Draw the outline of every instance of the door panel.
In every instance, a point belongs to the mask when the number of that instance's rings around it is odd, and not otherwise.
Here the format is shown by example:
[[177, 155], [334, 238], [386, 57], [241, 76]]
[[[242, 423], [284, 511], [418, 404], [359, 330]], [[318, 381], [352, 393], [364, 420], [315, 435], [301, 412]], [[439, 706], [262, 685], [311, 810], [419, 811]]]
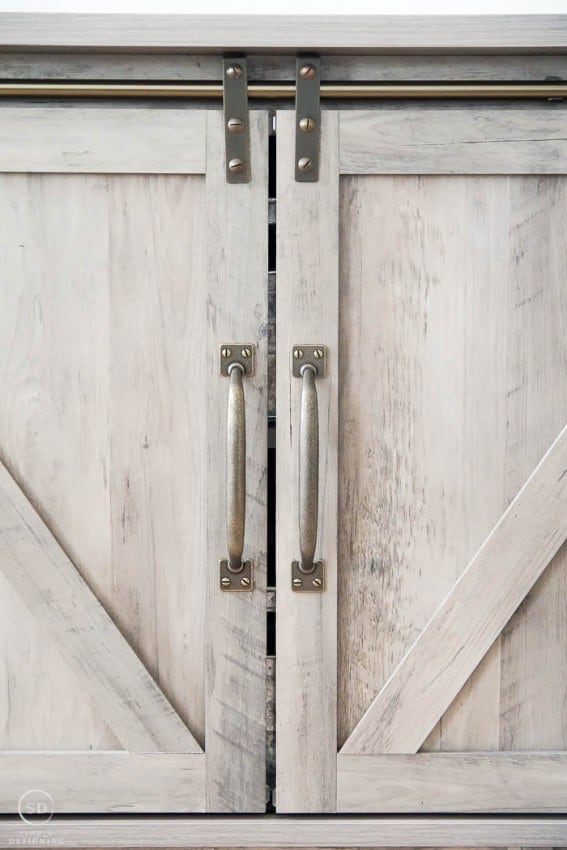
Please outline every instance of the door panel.
[[[560, 547], [567, 535], [567, 491], [561, 475], [567, 466], [567, 383], [567, 289], [564, 275], [567, 247], [567, 147], [561, 130], [566, 111], [542, 107], [410, 107], [327, 113], [321, 142], [326, 205], [328, 261], [314, 313], [325, 303], [328, 324], [319, 323], [317, 343], [336, 347], [338, 368], [317, 384], [336, 399], [337, 443], [323, 444], [325, 455], [336, 458], [338, 473], [338, 539], [324, 530], [325, 506], [321, 507], [318, 557], [331, 560], [336, 545], [338, 598], [337, 703], [338, 799], [328, 792], [327, 811], [565, 811], [565, 734], [567, 553]], [[333, 577], [318, 602], [303, 599], [289, 589], [289, 565], [297, 534], [297, 511], [280, 533], [278, 585], [279, 646], [290, 637], [287, 621], [296, 619], [306, 648], [318, 644], [327, 668], [332, 664]], [[330, 790], [328, 735], [304, 736], [304, 720], [297, 711], [279, 730], [281, 749], [298, 740], [306, 756], [278, 777], [278, 809], [305, 812], [302, 786], [315, 784], [322, 764]], [[318, 700], [309, 696], [323, 683], [320, 660], [306, 650], [299, 670], [285, 657], [278, 662], [279, 701], [289, 680], [315, 714]], [[285, 435], [286, 464], [278, 469], [281, 494], [297, 474], [297, 412], [278, 406], [278, 430]], [[311, 280], [282, 278], [278, 264], [278, 293], [284, 286], [290, 323], [306, 321], [295, 309]], [[278, 236], [283, 264], [295, 236], [287, 218], [292, 192], [278, 196]], [[309, 208], [311, 186], [297, 185], [293, 199], [296, 217]], [[327, 610], [327, 635], [316, 634], [310, 604]], [[287, 389], [290, 348], [279, 353], [278, 382]], [[280, 158], [292, 130], [285, 115], [279, 115]], [[320, 489], [327, 487], [327, 466], [321, 465]], [[325, 711], [322, 726], [333, 722]]]
[[[341, 562], [353, 565], [340, 573], [341, 678], [346, 711], [342, 743], [399, 660], [405, 654], [566, 421], [567, 399], [562, 378], [567, 360], [562, 334], [567, 306], [560, 242], [566, 236], [567, 182], [563, 177], [345, 177], [343, 203], [358, 215], [342, 220], [341, 339], [353, 342], [344, 346], [340, 468]], [[502, 663], [493, 652], [460, 707], [454, 706], [447, 730], [443, 721], [435, 749], [500, 749], [499, 715], [509, 727], [516, 697], [490, 666]], [[552, 632], [562, 621], [562, 597], [552, 592], [546, 603], [553, 608], [537, 627], [548, 629], [548, 652], [565, 654]], [[352, 600], [376, 594], [372, 623], [360, 617]], [[561, 735], [558, 745], [564, 746], [562, 700], [558, 700], [548, 721]], [[380, 405], [371, 410], [363, 401], [369, 386]], [[520, 646], [513, 665], [530, 663]], [[361, 377], [357, 384], [348, 378], [357, 370]], [[541, 746], [535, 738], [521, 748]], [[366, 451], [364, 464], [354, 453]]]
[[[1, 785], [1, 810], [16, 811], [20, 794], [53, 776], [54, 811], [263, 811], [265, 806], [264, 738], [259, 704], [264, 707], [265, 576], [265, 392], [266, 260], [263, 240], [246, 240], [252, 219], [260, 230], [266, 222], [267, 171], [264, 112], [253, 113], [251, 129], [255, 166], [252, 182], [227, 199], [224, 177], [223, 121], [220, 112], [194, 109], [24, 106], [3, 110], [4, 135], [0, 138], [1, 346], [6, 353], [1, 370], [2, 544], [3, 557], [1, 642], [5, 682], [1, 747], [17, 781]], [[220, 344], [243, 338], [257, 346], [256, 375], [246, 382], [248, 500], [245, 556], [255, 559], [255, 591], [221, 595], [217, 562], [226, 555], [224, 520], [227, 382], [219, 373]], [[217, 237], [234, 199], [240, 214], [224, 231], [222, 252]], [[14, 599], [28, 611], [21, 619], [13, 614]]]
[[[277, 119], [277, 338], [276, 401], [277, 421], [276, 444], [276, 572], [277, 594], [276, 641], [276, 808], [282, 812], [334, 811], [336, 806], [336, 603], [337, 466], [338, 272], [338, 202], [337, 115], [322, 112], [322, 145], [319, 181], [311, 184], [296, 183], [294, 159], [295, 131], [293, 114], [279, 112]], [[299, 557], [299, 471], [298, 466], [301, 381], [290, 374], [292, 345], [321, 343], [328, 346], [327, 377], [317, 380], [320, 449], [319, 522], [319, 549], [317, 555], [325, 560], [325, 592], [296, 595], [291, 588], [291, 561]]]
[[[6, 251], [5, 306], [2, 333], [10, 358], [3, 375], [2, 451], [6, 463], [48, 521], [54, 533], [149, 670], [182, 708], [184, 719], [204, 742], [204, 610], [198, 605], [190, 618], [182, 599], [203, 599], [206, 574], [184, 567], [191, 557], [205, 561], [204, 506], [199, 502], [186, 518], [180, 506], [194, 502], [192, 478], [206, 483], [206, 469], [200, 446], [199, 419], [187, 400], [186, 365], [197, 328], [191, 328], [191, 317], [203, 314], [202, 265], [204, 177], [70, 174], [3, 174], [3, 198], [15, 200], [2, 215]], [[53, 697], [45, 708], [55, 719], [59, 715], [58, 680], [49, 676]], [[18, 706], [13, 715], [31, 715], [34, 700]], [[83, 727], [85, 749], [102, 745]], [[27, 747], [27, 741], [13, 741], [9, 731], [5, 745]], [[183, 240], [175, 222], [186, 222], [188, 236]], [[186, 640], [195, 649], [188, 658], [184, 648]]]

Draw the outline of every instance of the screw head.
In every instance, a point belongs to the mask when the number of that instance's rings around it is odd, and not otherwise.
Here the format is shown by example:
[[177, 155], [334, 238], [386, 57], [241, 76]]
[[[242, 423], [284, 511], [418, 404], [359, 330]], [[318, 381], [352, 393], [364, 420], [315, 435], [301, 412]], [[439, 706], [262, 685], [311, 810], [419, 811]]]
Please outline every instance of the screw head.
[[305, 79], [312, 79], [316, 74], [316, 69], [314, 65], [309, 63], [307, 63], [301, 67], [299, 71], [300, 76]]
[[324, 353], [322, 349], [315, 349], [313, 353], [314, 358], [317, 359], [322, 359], [324, 355]]
[[228, 167], [231, 172], [237, 173], [243, 171], [245, 165], [243, 161], [238, 158], [233, 158], [228, 162]]
[[230, 348], [228, 347], [223, 347], [221, 350], [221, 355], [225, 358], [226, 358], [230, 357], [232, 353]]
[[312, 581], [312, 585], [317, 588], [320, 588], [322, 585], [322, 579], [319, 577], [315, 577]]
[[238, 79], [242, 76], [243, 70], [241, 65], [235, 63], [227, 67], [226, 72], [227, 77], [231, 79]]
[[223, 577], [221, 580], [221, 585], [224, 587], [230, 587], [231, 583], [231, 579], [228, 577]]
[[239, 118], [230, 118], [227, 123], [228, 131], [231, 133], [241, 133], [244, 129], [244, 121]]
[[251, 355], [251, 349], [249, 348], [243, 348], [241, 351], [241, 356], [244, 358], [249, 358]]
[[310, 171], [313, 167], [313, 163], [311, 158], [307, 157], [301, 157], [298, 161], [297, 166], [300, 171]]
[[240, 579], [240, 583], [242, 587], [250, 587], [251, 582], [249, 577], [245, 576]]
[[299, 359], [303, 358], [304, 353], [302, 349], [298, 348], [295, 348], [293, 354], [293, 355], [295, 359]]
[[293, 586], [296, 587], [301, 587], [303, 584], [303, 580], [300, 578], [294, 578], [292, 581]]
[[312, 132], [316, 127], [316, 123], [314, 119], [310, 117], [303, 117], [299, 122], [299, 126], [302, 131], [307, 132]]

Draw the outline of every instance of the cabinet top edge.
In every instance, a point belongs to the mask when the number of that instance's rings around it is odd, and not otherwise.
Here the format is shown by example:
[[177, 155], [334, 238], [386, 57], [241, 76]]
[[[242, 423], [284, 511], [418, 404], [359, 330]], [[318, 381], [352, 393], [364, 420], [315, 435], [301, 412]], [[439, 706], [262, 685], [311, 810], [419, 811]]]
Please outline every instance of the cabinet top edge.
[[357, 16], [267, 15], [111, 14], [87, 13], [26, 13], [0, 12], [0, 50], [40, 50], [44, 49], [97, 51], [106, 50], [185, 52], [264, 51], [284, 52], [311, 51], [388, 54], [397, 53], [532, 53], [567, 52], [567, 15], [439, 15], [415, 16], [363, 15]]

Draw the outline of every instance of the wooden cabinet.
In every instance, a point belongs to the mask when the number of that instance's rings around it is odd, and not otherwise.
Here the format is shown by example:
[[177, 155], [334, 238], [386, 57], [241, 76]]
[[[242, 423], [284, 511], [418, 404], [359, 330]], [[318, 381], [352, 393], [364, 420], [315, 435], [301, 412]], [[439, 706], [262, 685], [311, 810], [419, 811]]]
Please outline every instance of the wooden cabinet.
[[[226, 42], [199, 18], [141, 17], [52, 18], [48, 29], [34, 16], [3, 15], [0, 26], [0, 351], [0, 813], [17, 817], [0, 823], [0, 846], [31, 846], [46, 799], [56, 836], [76, 846], [462, 846], [567, 846], [567, 625], [567, 103], [567, 18], [447, 21], [442, 45], [424, 20], [345, 20], [266, 25], [250, 37], [250, 21], [226, 23]], [[294, 106], [296, 57], [315, 44], [320, 61], [321, 117], [304, 124]], [[233, 116], [221, 107], [223, 54], [239, 52], [248, 77], [248, 111]], [[315, 164], [298, 166], [300, 134], [316, 131]], [[266, 814], [266, 818], [175, 819], [166, 815]], [[240, 139], [240, 165], [230, 153], [229, 116]], [[137, 815], [124, 834], [120, 814]]]

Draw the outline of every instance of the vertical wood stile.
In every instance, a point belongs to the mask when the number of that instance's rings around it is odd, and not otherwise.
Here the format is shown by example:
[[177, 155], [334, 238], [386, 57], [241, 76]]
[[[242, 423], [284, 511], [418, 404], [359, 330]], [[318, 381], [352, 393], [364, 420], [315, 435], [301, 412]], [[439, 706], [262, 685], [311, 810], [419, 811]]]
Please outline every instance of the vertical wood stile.
[[[276, 487], [277, 567], [277, 646], [276, 679], [278, 683], [276, 717], [277, 788], [276, 808], [280, 812], [335, 812], [336, 806], [336, 589], [338, 353], [338, 116], [332, 112], [323, 113], [320, 171], [318, 183], [296, 183], [294, 177], [294, 112], [279, 112], [277, 130], [278, 166], [277, 202], [278, 209], [277, 298], [278, 333], [277, 344], [277, 483]], [[298, 448], [301, 381], [291, 376], [291, 349], [294, 344], [325, 344], [328, 348], [328, 375], [318, 380], [320, 460], [319, 485], [319, 530], [316, 557], [326, 561], [326, 590], [322, 593], [296, 594], [290, 589], [291, 561], [299, 555], [298, 522]]]
[[[265, 676], [266, 630], [265, 572], [266, 558], [267, 369], [267, 163], [268, 141], [266, 112], [251, 112], [251, 182], [247, 184], [228, 184], [225, 179], [223, 118], [221, 111], [208, 113], [207, 154], [207, 280], [202, 282], [208, 293], [206, 340], [209, 389], [207, 417], [209, 482], [208, 487], [208, 560], [203, 566], [209, 577], [207, 612], [206, 702], [207, 808], [209, 812], [259, 812], [265, 810]], [[252, 592], [221, 592], [219, 585], [219, 559], [226, 556], [225, 460], [228, 380], [219, 373], [219, 352], [222, 342], [245, 342], [257, 345], [255, 377], [245, 379], [247, 458], [247, 496], [244, 558], [254, 559], [256, 589]]]

